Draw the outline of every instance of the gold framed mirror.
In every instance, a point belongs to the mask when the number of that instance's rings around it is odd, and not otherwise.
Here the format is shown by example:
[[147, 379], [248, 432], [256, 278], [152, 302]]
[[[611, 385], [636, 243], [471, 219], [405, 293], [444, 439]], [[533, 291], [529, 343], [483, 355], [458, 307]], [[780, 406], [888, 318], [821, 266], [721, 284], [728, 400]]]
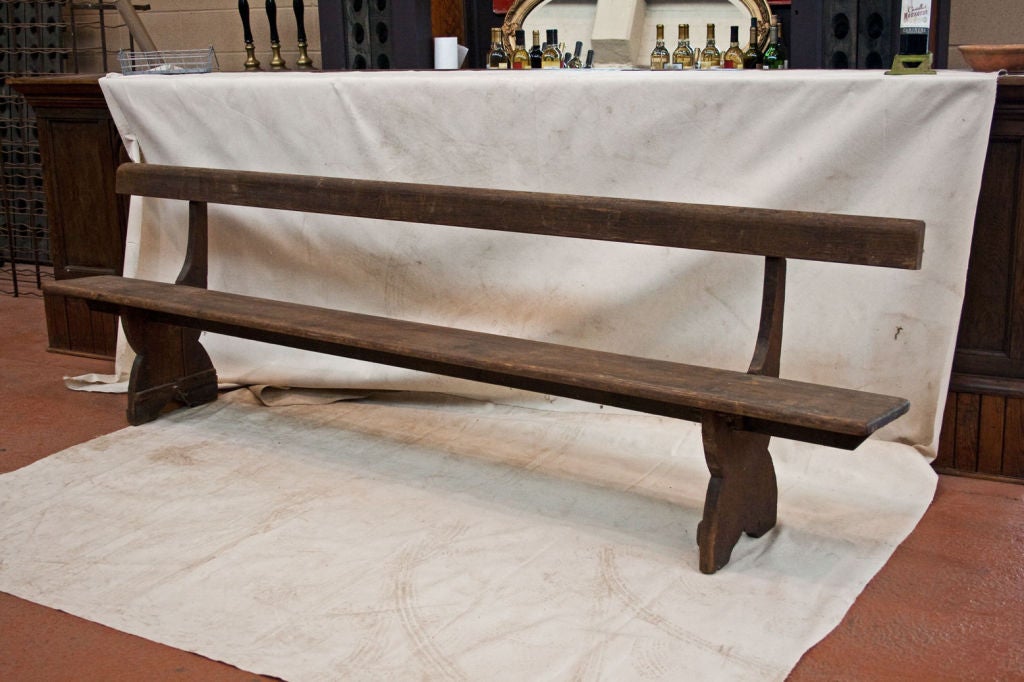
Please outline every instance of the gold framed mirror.
[[[517, 30], [529, 28], [538, 29], [539, 25], [529, 26], [531, 19], [535, 19], [545, 10], [563, 4], [578, 16], [580, 4], [577, 0], [514, 0], [505, 17], [501, 30], [506, 49], [510, 55], [514, 48], [513, 36]], [[767, 45], [768, 33], [771, 11], [766, 0], [703, 0], [700, 4], [706, 6], [710, 4], [720, 5], [726, 10], [734, 11], [737, 17], [746, 16], [745, 22], [740, 26], [742, 43], [747, 42], [749, 18], [758, 19], [758, 45], [762, 51]], [[640, 33], [653, 32], [654, 23], [666, 23], [666, 43], [673, 42], [674, 30], [668, 30], [671, 21], [678, 19], [680, 24], [689, 22], [694, 32], [708, 20], [707, 12], [696, 9], [688, 12], [685, 8], [667, 9], [665, 3], [651, 3], [652, 8], [657, 7], [658, 16], [671, 16], [668, 21], [645, 21], [652, 25], [638, 27], [639, 32], [630, 37], [634, 40], [640, 38]], [[598, 13], [598, 3], [602, 4], [605, 18], [619, 10], [625, 10], [623, 16], [635, 19], [637, 3], [647, 5], [646, 0], [594, 0], [594, 13]], [[728, 44], [728, 34], [718, 34], [718, 45]], [[696, 46], [702, 44], [701, 36], [691, 32], [691, 39]], [[620, 54], [618, 59], [611, 59], [613, 63], [624, 66]], [[527, 50], [530, 44], [530, 31], [526, 31]], [[602, 56], [599, 51], [595, 60], [603, 62]], [[638, 15], [643, 22], [646, 11]], [[589, 25], [594, 26], [594, 18]], [[542, 30], [541, 41], [545, 37]], [[680, 4], [687, 4], [684, 0]]]

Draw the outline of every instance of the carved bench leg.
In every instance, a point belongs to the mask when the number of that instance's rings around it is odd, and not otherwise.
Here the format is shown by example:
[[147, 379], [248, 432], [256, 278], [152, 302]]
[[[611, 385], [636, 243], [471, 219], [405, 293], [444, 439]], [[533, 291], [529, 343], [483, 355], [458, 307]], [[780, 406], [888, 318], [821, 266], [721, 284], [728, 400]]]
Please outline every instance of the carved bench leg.
[[205, 350], [198, 342], [200, 331], [147, 320], [144, 314], [125, 310], [121, 318], [127, 341], [136, 354], [129, 382], [127, 417], [130, 424], [137, 425], [154, 420], [169, 402], [176, 401], [192, 406], [215, 400], [217, 395], [217, 379], [215, 370]]
[[743, 532], [753, 537], [759, 537], [775, 526], [777, 509], [777, 486], [774, 468], [768, 449], [769, 436], [734, 430], [731, 425], [731, 418], [719, 414], [705, 413], [702, 422], [703, 443], [707, 462], [711, 475], [706, 497], [703, 519], [698, 527], [698, 543], [700, 547], [700, 570], [710, 575], [729, 562], [732, 550]]

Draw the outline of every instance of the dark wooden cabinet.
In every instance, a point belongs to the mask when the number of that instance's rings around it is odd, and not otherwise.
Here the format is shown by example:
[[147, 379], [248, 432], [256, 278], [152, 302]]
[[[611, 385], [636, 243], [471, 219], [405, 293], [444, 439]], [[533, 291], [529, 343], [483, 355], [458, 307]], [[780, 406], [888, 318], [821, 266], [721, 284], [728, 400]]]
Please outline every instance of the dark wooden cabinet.
[[1024, 211], [1024, 76], [1001, 77], [976, 217], [965, 296], [938, 457], [935, 464], [938, 470], [1024, 479]]
[[[55, 279], [64, 279], [97, 274], [122, 274], [128, 207], [127, 198], [115, 194], [114, 175], [117, 166], [126, 156], [98, 83], [100, 75], [75, 75], [9, 79], [8, 83], [25, 98], [36, 114]], [[115, 351], [117, 321], [114, 315], [89, 311], [81, 301], [47, 296], [45, 302], [50, 350], [111, 359]]]

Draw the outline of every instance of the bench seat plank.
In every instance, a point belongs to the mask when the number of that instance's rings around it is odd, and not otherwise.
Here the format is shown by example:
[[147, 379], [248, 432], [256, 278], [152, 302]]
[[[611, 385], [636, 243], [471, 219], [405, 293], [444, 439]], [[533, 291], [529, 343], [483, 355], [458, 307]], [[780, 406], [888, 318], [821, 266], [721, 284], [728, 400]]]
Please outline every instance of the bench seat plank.
[[112, 276], [98, 276], [46, 283], [46, 293], [86, 299], [95, 306], [113, 311], [140, 309], [156, 321], [336, 355], [578, 399], [698, 422], [705, 411], [739, 416], [738, 429], [852, 449], [879, 428], [906, 412], [910, 404], [901, 398], [727, 370], [643, 358], [439, 326], [176, 285]]

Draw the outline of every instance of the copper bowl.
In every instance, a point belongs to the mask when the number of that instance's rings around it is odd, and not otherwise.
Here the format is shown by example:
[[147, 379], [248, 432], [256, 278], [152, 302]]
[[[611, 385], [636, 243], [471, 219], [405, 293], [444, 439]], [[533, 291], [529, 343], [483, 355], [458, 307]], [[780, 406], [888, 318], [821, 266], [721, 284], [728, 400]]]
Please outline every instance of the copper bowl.
[[958, 47], [965, 60], [974, 71], [990, 72], [1004, 69], [1010, 72], [1024, 72], [1024, 45], [1018, 44], [1008, 45], [962, 45]]

